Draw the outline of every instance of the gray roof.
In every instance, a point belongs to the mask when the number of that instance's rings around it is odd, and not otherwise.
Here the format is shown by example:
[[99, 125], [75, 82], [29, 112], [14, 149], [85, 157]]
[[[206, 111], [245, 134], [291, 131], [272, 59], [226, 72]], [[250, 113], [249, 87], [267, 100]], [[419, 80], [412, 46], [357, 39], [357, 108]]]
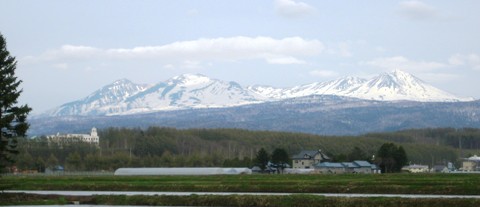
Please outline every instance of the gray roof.
[[321, 168], [344, 168], [345, 166], [341, 163], [324, 162], [323, 162], [318, 164], [317, 163], [316, 167]]
[[344, 162], [340, 163], [330, 162], [324, 162], [316, 164], [315, 168], [365, 168], [378, 169], [377, 165], [371, 164], [367, 161], [356, 160], [358, 161], [350, 162]]
[[345, 167], [350, 168], [354, 168], [358, 166], [351, 162], [342, 162], [341, 165], [342, 163]]
[[321, 153], [322, 158], [326, 160], [329, 160], [330, 158], [322, 152], [320, 151], [322, 150], [302, 150], [300, 153], [293, 156], [292, 157], [293, 160], [298, 159], [306, 159], [303, 157], [308, 156], [312, 158], [316, 155], [316, 154]]
[[370, 169], [371, 165], [368, 161], [357, 160], [353, 162], [355, 164], [359, 166], [360, 167], [369, 167]]

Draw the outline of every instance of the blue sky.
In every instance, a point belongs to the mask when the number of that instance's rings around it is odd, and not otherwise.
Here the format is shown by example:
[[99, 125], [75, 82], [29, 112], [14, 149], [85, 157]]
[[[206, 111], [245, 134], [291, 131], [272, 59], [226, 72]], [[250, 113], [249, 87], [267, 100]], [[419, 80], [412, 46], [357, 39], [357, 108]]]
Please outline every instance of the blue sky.
[[285, 87], [335, 79], [345, 76], [367, 77], [396, 69], [404, 70], [439, 88], [457, 95], [479, 98], [480, 56], [480, 1], [474, 0], [452, 1], [440, 0], [432, 1], [309, 1], [278, 0], [222, 1], [187, 1], [183, 0], [169, 1], [115, 1], [71, 0], [67, 1], [3, 0], [0, 9], [0, 32], [7, 38], [8, 50], [18, 59], [17, 76], [24, 81], [22, 85], [24, 91], [20, 101], [29, 104], [37, 113], [86, 96], [97, 89], [118, 79], [126, 78], [138, 83], [158, 83], [178, 74], [197, 73], [224, 80], [237, 82], [245, 86], [255, 84]]

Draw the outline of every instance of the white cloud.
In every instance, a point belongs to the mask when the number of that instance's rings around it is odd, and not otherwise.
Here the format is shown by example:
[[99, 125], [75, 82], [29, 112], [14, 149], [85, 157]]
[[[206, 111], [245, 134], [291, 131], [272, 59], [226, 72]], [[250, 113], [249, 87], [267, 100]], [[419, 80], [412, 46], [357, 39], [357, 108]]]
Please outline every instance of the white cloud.
[[381, 58], [377, 58], [373, 60], [361, 63], [368, 65], [377, 67], [389, 70], [399, 69], [408, 71], [412, 72], [416, 72], [429, 71], [449, 66], [443, 63], [431, 61], [416, 61], [410, 60], [402, 56], [395, 56], [393, 57]]
[[47, 59], [52, 59], [66, 57], [70, 58], [81, 59], [92, 58], [98, 55], [102, 52], [101, 50], [93, 47], [85, 46], [65, 45], [63, 45], [60, 49], [56, 50], [51, 50], [47, 51], [44, 55]]
[[291, 37], [280, 39], [276, 39], [269, 37], [253, 37], [237, 36], [237, 37], [202, 39], [187, 41], [180, 41], [158, 46], [147, 46], [131, 48], [121, 48], [103, 49], [86, 46], [81, 46], [65, 45], [58, 49], [48, 51], [37, 57], [28, 57], [29, 60], [33, 59], [46, 61], [72, 59], [83, 59], [87, 60], [96, 59], [153, 59], [163, 61], [175, 61], [179, 62], [190, 61], [194, 61], [198, 62], [208, 60], [231, 61], [250, 59], [262, 59], [271, 64], [301, 64], [306, 63], [297, 57], [313, 56], [321, 53], [325, 48], [323, 42], [316, 40], [308, 40], [298, 37]]
[[298, 1], [294, 0], [275, 0], [274, 5], [275, 3], [275, 9], [278, 14], [282, 16], [292, 18], [305, 16], [311, 14], [315, 12], [315, 8], [303, 2]]
[[268, 63], [273, 64], [305, 64], [306, 62], [293, 57], [267, 57], [266, 60]]
[[399, 10], [401, 15], [409, 19], [416, 20], [422, 20], [434, 18], [438, 17], [438, 10], [433, 7], [427, 4], [417, 0], [412, 0], [408, 1], [403, 1], [399, 3]]
[[314, 71], [310, 71], [309, 74], [313, 76], [323, 77], [326, 78], [335, 77], [339, 75], [337, 72], [329, 70], [312, 70]]

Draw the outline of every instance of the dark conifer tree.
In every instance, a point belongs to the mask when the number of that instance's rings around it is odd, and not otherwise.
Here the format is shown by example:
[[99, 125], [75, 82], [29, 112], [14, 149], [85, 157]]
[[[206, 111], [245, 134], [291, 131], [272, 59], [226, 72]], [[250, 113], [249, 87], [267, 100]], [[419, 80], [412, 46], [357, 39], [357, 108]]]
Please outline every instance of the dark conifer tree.
[[391, 143], [384, 143], [380, 148], [377, 153], [377, 156], [375, 161], [379, 166], [381, 169], [382, 173], [385, 173], [400, 172], [402, 167], [408, 163], [408, 159], [405, 151], [402, 146], [397, 147], [395, 144]]
[[282, 149], [277, 148], [273, 151], [272, 156], [272, 163], [276, 165], [279, 172], [279, 174], [281, 170], [282, 174], [284, 169], [290, 161], [289, 155], [288, 154], [285, 149], [281, 148]]
[[263, 148], [261, 148], [258, 152], [256, 156], [256, 163], [258, 164], [262, 171], [264, 171], [265, 170], [269, 160], [269, 155], [265, 149]]
[[16, 148], [16, 137], [24, 136], [29, 126], [26, 120], [28, 113], [32, 110], [26, 105], [20, 106], [16, 106], [18, 97], [19, 97], [22, 91], [19, 86], [22, 81], [17, 79], [15, 75], [16, 63], [17, 63], [14, 57], [12, 57], [6, 47], [6, 41], [2, 34], [0, 34], [0, 131], [1, 129], [0, 138], [0, 170], [2, 170], [8, 165], [14, 162], [13, 155], [18, 154], [18, 150]]

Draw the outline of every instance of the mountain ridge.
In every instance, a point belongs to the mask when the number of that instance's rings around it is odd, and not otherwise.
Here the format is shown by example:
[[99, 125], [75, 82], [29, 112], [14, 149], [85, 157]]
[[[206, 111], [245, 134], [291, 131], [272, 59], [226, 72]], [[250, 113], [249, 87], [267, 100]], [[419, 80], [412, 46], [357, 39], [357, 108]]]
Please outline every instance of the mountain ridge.
[[33, 135], [51, 134], [59, 132], [69, 131], [76, 132], [87, 131], [94, 126], [98, 128], [119, 127], [136, 128], [146, 128], [153, 126], [171, 127], [183, 129], [188, 128], [237, 128], [244, 129], [310, 133], [322, 135], [355, 135], [373, 132], [383, 132], [417, 128], [436, 128], [441, 127], [464, 128], [480, 128], [480, 100], [465, 102], [426, 102], [404, 101], [378, 101], [330, 95], [313, 95], [310, 96], [224, 108], [198, 108], [123, 115], [109, 116], [100, 115], [94, 116], [63, 116], [38, 118], [29, 120], [31, 124], [28, 134]]
[[354, 77], [347, 77], [325, 82], [317, 82], [284, 89], [267, 86], [252, 86], [244, 87], [233, 81], [224, 81], [197, 74], [183, 74], [152, 85], [136, 84], [126, 79], [121, 79], [105, 86], [86, 97], [82, 99], [68, 103], [44, 113], [43, 116], [79, 116], [102, 115], [122, 115], [170, 110], [176, 110], [194, 108], [220, 108], [268, 102], [314, 95], [328, 95], [343, 96], [368, 100], [385, 101], [396, 101], [403, 100], [425, 102], [446, 102], [469, 101], [474, 99], [460, 98], [432, 86], [410, 74], [399, 70], [388, 73], [383, 73], [371, 79], [366, 79]]

